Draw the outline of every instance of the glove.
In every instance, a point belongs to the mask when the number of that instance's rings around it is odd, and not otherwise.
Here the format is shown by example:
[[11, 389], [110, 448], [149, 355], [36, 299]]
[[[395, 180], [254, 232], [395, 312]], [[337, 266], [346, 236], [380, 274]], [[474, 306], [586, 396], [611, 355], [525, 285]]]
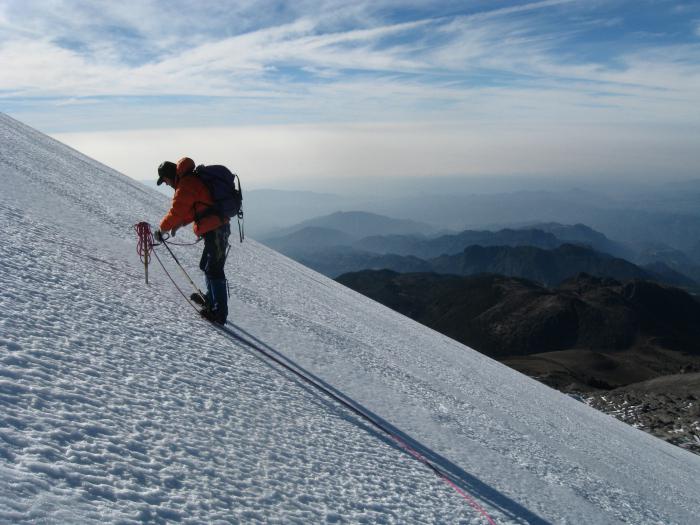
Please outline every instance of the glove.
[[164, 242], [163, 235], [161, 231], [160, 230], [156, 230], [153, 235], [155, 240], [160, 243]]

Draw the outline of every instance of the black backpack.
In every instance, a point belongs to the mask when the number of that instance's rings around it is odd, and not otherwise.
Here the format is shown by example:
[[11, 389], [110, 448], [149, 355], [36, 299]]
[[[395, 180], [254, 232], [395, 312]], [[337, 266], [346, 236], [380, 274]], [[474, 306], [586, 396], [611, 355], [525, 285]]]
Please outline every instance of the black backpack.
[[[212, 165], [208, 166], [200, 165], [195, 168], [194, 173], [205, 185], [209, 191], [214, 203], [214, 204], [196, 216], [196, 220], [200, 220], [204, 217], [215, 214], [223, 219], [236, 217], [243, 219], [242, 202], [242, 190], [239, 177], [224, 166], [220, 165]], [[236, 180], [238, 180], [238, 187], [236, 187]]]

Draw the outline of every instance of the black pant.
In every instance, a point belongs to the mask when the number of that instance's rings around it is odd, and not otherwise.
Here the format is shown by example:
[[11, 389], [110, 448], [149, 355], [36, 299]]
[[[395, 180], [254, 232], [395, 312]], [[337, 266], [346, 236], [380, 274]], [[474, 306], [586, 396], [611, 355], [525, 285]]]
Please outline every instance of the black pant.
[[207, 290], [206, 299], [208, 305], [220, 322], [225, 322], [228, 314], [227, 300], [228, 296], [224, 269], [228, 247], [228, 240], [230, 233], [230, 227], [228, 223], [204, 234], [204, 247], [200, 263], [200, 269], [204, 272]]
[[205, 276], [211, 279], [225, 279], [224, 266], [225, 266], [226, 254], [229, 245], [228, 240], [230, 233], [230, 224], [225, 224], [220, 227], [204, 234], [204, 247], [200, 263], [200, 268], [205, 274]]

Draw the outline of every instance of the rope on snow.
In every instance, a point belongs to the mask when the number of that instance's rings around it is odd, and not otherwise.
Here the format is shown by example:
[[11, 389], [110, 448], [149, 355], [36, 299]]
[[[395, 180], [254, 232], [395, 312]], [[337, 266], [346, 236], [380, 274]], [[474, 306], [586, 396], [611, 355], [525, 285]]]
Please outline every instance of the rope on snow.
[[[225, 326], [213, 325], [281, 366], [357, 415], [385, 434], [412, 457], [427, 467], [437, 476], [464, 498], [472, 508], [476, 510], [491, 525], [497, 524], [483, 507], [469, 494], [455, 483], [444, 469], [417, 451], [394, 432], [381, 422], [377, 420], [342, 394], [334, 392], [322, 383], [320, 379], [310, 377], [285, 356], [274, 350], [268, 351], [264, 349]], [[158, 262], [177, 290], [186, 300], [195, 311], [199, 311], [172, 277], [153, 248], [155, 244], [149, 223], [141, 222], [134, 226], [140, 238], [136, 249], [145, 265], [146, 275], [146, 284], [148, 280], [148, 261], [152, 251]], [[163, 241], [163, 244], [194, 288], [201, 294], [201, 292], [184, 269], [170, 248]]]

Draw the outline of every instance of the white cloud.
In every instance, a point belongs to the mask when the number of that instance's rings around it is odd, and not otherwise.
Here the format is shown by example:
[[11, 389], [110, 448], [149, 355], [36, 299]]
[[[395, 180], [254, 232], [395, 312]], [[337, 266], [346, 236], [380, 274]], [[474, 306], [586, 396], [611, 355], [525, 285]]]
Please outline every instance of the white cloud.
[[[366, 70], [416, 70], [417, 63], [398, 57], [393, 53], [371, 50], [372, 43], [390, 34], [409, 30], [425, 23], [418, 22], [320, 35], [314, 35], [315, 23], [309, 19], [301, 19], [293, 23], [260, 30], [216, 41], [203, 43], [162, 59], [137, 66], [129, 66], [118, 61], [105, 50], [98, 57], [63, 48], [47, 40], [19, 38], [0, 47], [0, 62], [13, 66], [0, 79], [0, 89], [12, 90], [15, 94], [73, 96], [120, 95], [240, 95], [251, 89], [257, 97], [261, 90], [270, 87], [261, 76], [277, 63], [332, 69], [356, 68]], [[340, 49], [339, 44], [356, 44], [352, 48]]]
[[[382, 7], [405, 7], [405, 2], [382, 3], [298, 2], [286, 6], [286, 11], [272, 14], [251, 0], [227, 6], [205, 1], [197, 10], [177, 2], [142, 2], [125, 10], [116, 3], [60, 2], [57, 9], [18, 20], [16, 12], [4, 11], [11, 36], [0, 41], [0, 91], [13, 98], [54, 97], [63, 122], [85, 122], [91, 129], [172, 127], [174, 131], [130, 131], [120, 135], [60, 135], [70, 143], [127, 172], [142, 177], [164, 158], [180, 156], [187, 146], [206, 159], [225, 157], [227, 144], [237, 144], [241, 157], [230, 160], [265, 180], [296, 166], [293, 176], [337, 172], [354, 159], [367, 172], [507, 173], [523, 171], [554, 173], [573, 169], [567, 158], [580, 170], [623, 169], [617, 163], [624, 158], [629, 169], [662, 169], [648, 156], [655, 148], [670, 166], [698, 160], [685, 146], [700, 117], [700, 45], [647, 43], [645, 47], [617, 54], [614, 68], [603, 62], [564, 60], [561, 49], [571, 36], [570, 30], [545, 21], [552, 10], [590, 4], [561, 0], [547, 0], [457, 17], [436, 17], [389, 24], [379, 16]], [[280, 122], [388, 122], [387, 127], [324, 125], [219, 128], [213, 141], [210, 129], [176, 130], [180, 126], [206, 124], [215, 123]], [[625, 156], [612, 153], [627, 137], [637, 137], [644, 148], [627, 147]], [[154, 104], [125, 100], [120, 97], [154, 97]], [[586, 25], [610, 22], [587, 17]], [[124, 161], [123, 150], [139, 162]], [[414, 1], [412, 7], [425, 7], [429, 2]], [[70, 41], [75, 34], [84, 37], [80, 43]], [[674, 150], [678, 163], [664, 153]], [[501, 153], [507, 140], [509, 155]]]
[[[442, 97], [448, 93], [440, 84], [421, 76], [448, 74], [468, 80], [472, 72], [481, 68], [531, 77], [551, 86], [555, 78], [611, 84], [604, 89], [637, 96], [640, 87], [691, 93], [700, 76], [695, 65], [684, 63], [682, 59], [697, 54], [697, 49], [668, 48], [654, 55], [647, 51], [627, 57], [624, 71], [611, 71], [598, 64], [570, 65], [558, 63], [552, 53], [559, 41], [550, 34], [534, 35], [527, 30], [528, 20], [501, 19], [505, 13], [552, 6], [561, 3], [548, 1], [440, 22], [427, 20], [331, 33], [318, 33], [320, 19], [302, 18], [288, 24], [262, 29], [223, 39], [202, 43], [141, 65], [129, 65], [122, 62], [107, 47], [95, 55], [62, 48], [47, 39], [17, 39], [0, 47], [0, 62], [9, 65], [0, 79], [0, 87], [16, 95], [66, 96], [135, 95], [260, 96], [296, 95], [300, 87], [312, 94], [318, 91], [315, 81], [284, 86], [274, 80], [274, 71], [278, 64], [303, 68], [306, 72], [323, 71], [325, 80], [334, 79], [341, 85], [347, 82], [339, 72], [350, 68], [368, 73], [391, 72], [415, 75], [410, 81], [403, 77], [393, 83], [398, 90], [407, 82], [423, 86], [423, 97], [430, 100], [437, 91]], [[441, 46], [423, 49], [419, 43], [407, 43], [381, 48], [376, 45], [384, 37], [418, 30], [425, 25], [448, 38]], [[569, 89], [591, 90], [583, 83], [572, 83]], [[669, 60], [669, 50], [681, 55], [677, 61]], [[390, 83], [386, 75], [379, 83], [385, 85]], [[471, 95], [471, 90], [465, 88], [461, 93]]]

